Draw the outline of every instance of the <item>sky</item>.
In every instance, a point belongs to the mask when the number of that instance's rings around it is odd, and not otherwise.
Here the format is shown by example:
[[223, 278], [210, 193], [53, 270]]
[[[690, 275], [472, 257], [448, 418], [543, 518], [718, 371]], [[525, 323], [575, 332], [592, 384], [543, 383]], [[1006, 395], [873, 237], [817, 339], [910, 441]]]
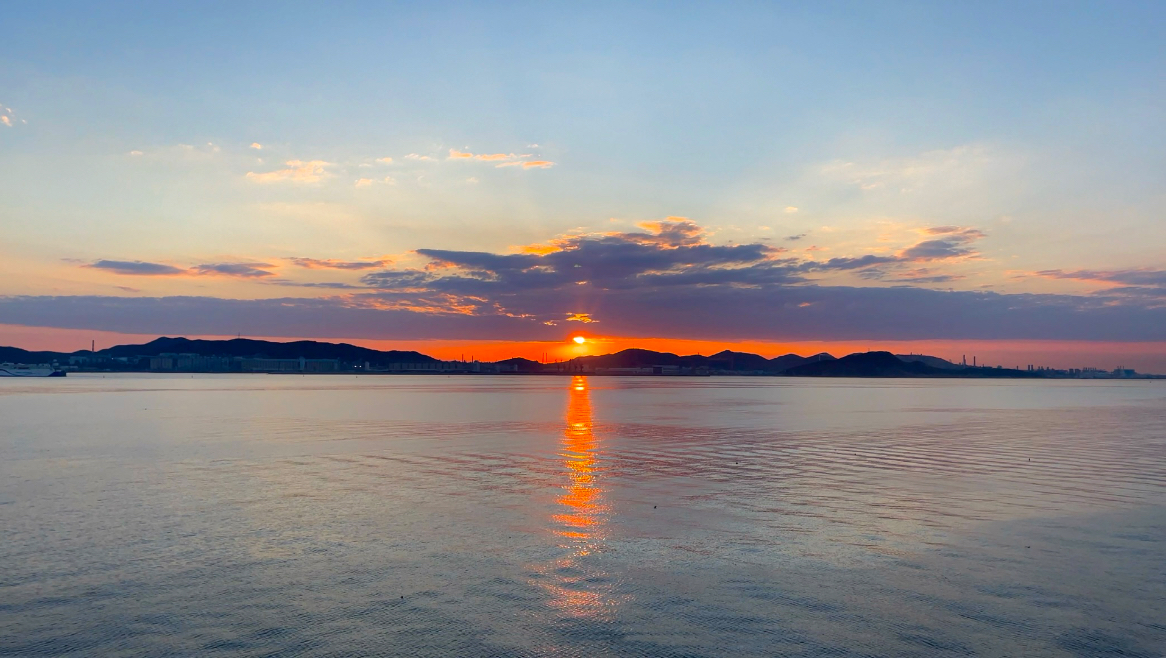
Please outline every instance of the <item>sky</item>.
[[412, 3], [193, 3], [27, 3], [5, 6], [0, 24], [0, 343], [65, 351], [165, 335], [340, 339], [385, 348], [414, 348], [438, 356], [575, 355], [631, 346], [708, 353], [727, 346], [771, 355], [882, 348], [952, 357], [976, 353], [991, 363], [1166, 370], [1166, 45], [1166, 4], [1127, 2]]

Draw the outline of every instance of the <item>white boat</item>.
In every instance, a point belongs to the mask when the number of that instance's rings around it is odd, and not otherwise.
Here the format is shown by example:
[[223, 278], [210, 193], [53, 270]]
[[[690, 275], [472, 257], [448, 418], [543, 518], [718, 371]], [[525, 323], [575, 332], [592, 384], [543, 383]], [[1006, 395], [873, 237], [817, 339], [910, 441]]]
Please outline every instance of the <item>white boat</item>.
[[0, 377], [64, 377], [66, 372], [59, 370], [50, 364], [42, 364], [34, 365], [7, 363], [2, 363], [0, 366]]

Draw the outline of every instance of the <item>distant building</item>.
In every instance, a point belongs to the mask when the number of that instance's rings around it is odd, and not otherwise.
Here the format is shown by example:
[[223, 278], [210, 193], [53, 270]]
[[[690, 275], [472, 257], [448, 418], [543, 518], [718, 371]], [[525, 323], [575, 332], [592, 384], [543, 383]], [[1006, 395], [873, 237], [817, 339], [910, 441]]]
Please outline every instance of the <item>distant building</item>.
[[458, 361], [435, 361], [420, 363], [392, 363], [386, 364], [385, 368], [388, 372], [403, 373], [438, 373], [461, 372], [475, 372], [480, 370], [480, 363], [475, 361], [471, 363]]
[[164, 372], [170, 371], [179, 372], [224, 372], [232, 370], [233, 362], [231, 357], [209, 356], [203, 356], [196, 354], [175, 354], [166, 353], [150, 358], [149, 365], [150, 370]]
[[302, 357], [295, 359], [247, 358], [241, 359], [240, 368], [243, 372], [294, 373], [315, 373], [336, 372], [340, 370], [339, 360], [333, 359], [308, 359]]

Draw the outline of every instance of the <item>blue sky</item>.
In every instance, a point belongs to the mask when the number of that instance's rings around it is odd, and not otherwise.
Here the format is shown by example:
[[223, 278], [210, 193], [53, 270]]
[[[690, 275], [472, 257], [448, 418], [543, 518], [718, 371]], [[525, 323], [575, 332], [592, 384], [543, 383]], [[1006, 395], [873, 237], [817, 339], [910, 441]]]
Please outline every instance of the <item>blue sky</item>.
[[[1166, 90], [1163, 83], [1166, 6], [1159, 3], [919, 3], [593, 3], [584, 8], [564, 3], [287, 4], [40, 3], [6, 6], [0, 32], [0, 297], [0, 324], [42, 323], [65, 296], [99, 299], [117, 306], [187, 296], [236, 301], [294, 299], [307, 306], [368, 304], [366, 295], [403, 295], [361, 269], [300, 266], [292, 258], [384, 264], [386, 273], [457, 267], [414, 250], [481, 251], [501, 255], [571, 243], [568, 236], [653, 235], [665, 218], [688, 218], [708, 245], [764, 245], [807, 277], [758, 294], [749, 304], [801, 295], [808, 287], [995, 294], [1014, 306], [1046, 294], [1082, 308], [1111, 302], [1130, 312], [1128, 340], [1166, 339], [1151, 327], [1159, 320], [1166, 239]], [[498, 338], [449, 315], [525, 315], [531, 309], [492, 298], [468, 312], [462, 287], [443, 284], [408, 308], [455, 338]], [[964, 245], [941, 258], [909, 259], [900, 255], [935, 236], [966, 235]], [[613, 301], [604, 320], [625, 335], [641, 327]], [[161, 275], [93, 265], [102, 262], [159, 264], [182, 272]], [[814, 263], [867, 256], [885, 259], [869, 268], [818, 268]], [[840, 314], [848, 338], [884, 331]], [[689, 338], [733, 335], [701, 324], [675, 330]], [[638, 270], [622, 283], [659, 296]], [[744, 339], [790, 339], [797, 331], [767, 337], [759, 328]], [[459, 272], [496, 281], [497, 272]], [[723, 267], [685, 261], [673, 268]], [[142, 333], [156, 331], [143, 315]], [[948, 226], [966, 232], [928, 233]]]

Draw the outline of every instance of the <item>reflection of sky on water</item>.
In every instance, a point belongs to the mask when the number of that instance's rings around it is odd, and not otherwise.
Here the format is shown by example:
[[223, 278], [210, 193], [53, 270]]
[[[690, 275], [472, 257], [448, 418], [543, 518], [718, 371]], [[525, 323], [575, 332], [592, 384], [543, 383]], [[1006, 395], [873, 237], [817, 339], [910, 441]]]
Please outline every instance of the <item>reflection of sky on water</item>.
[[1159, 620], [1163, 597], [1166, 391], [1155, 383], [1056, 383], [808, 381], [798, 386], [756, 378], [215, 377], [178, 379], [127, 376], [18, 383], [36, 394], [0, 391], [7, 442], [0, 440], [0, 547], [3, 644], [19, 655], [183, 654], [332, 655], [356, 652], [424, 656], [497, 655], [1016, 655], [1154, 655], [1166, 636]]

